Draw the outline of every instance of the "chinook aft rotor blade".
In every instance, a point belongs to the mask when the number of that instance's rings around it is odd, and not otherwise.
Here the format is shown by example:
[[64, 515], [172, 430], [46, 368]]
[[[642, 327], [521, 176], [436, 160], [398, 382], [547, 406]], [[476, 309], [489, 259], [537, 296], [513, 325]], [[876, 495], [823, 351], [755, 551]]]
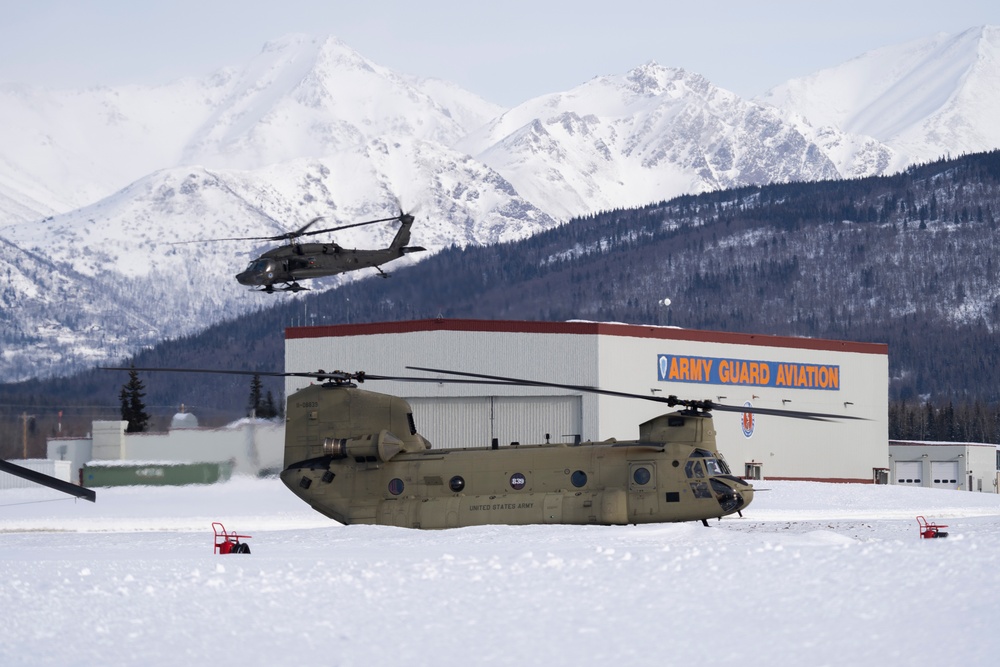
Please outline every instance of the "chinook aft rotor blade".
[[[847, 415], [746, 406], [734, 406], [716, 403], [710, 400], [681, 399], [674, 395], [664, 397], [609, 390], [583, 385], [573, 385], [517, 378], [420, 367], [406, 366], [411, 370], [452, 375], [468, 378], [486, 379], [503, 384], [557, 388], [594, 393], [602, 395], [639, 399], [666, 404], [671, 407], [681, 406], [707, 412], [714, 410], [727, 412], [748, 413], [819, 421], [842, 420], [865, 420], [865, 418]], [[449, 381], [444, 378], [437, 381]]]

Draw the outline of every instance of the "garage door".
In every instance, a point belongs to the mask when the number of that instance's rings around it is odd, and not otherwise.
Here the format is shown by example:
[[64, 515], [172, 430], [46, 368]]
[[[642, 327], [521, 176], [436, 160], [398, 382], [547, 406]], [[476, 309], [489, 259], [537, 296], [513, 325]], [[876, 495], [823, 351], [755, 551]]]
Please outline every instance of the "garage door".
[[931, 487], [955, 489], [959, 488], [958, 475], [958, 461], [931, 461]]
[[413, 409], [415, 424], [419, 433], [429, 440], [434, 448], [489, 447], [495, 437], [502, 447], [516, 441], [523, 444], [545, 443], [547, 434], [550, 442], [571, 442], [581, 433], [582, 417], [582, 401], [580, 396], [552, 396], [506, 397], [458, 397], [412, 398], [407, 399]]
[[897, 461], [895, 464], [895, 480], [897, 485], [907, 485], [922, 486], [921, 469], [922, 465], [920, 461]]

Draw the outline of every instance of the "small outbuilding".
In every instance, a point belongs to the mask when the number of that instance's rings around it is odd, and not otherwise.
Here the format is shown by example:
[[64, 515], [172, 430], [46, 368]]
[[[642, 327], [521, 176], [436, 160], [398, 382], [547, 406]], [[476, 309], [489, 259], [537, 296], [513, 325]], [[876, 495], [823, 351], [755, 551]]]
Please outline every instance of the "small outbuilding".
[[925, 441], [907, 441], [891, 440], [889, 444], [889, 452], [891, 483], [899, 485], [997, 493], [1000, 476], [1000, 454], [995, 444]]

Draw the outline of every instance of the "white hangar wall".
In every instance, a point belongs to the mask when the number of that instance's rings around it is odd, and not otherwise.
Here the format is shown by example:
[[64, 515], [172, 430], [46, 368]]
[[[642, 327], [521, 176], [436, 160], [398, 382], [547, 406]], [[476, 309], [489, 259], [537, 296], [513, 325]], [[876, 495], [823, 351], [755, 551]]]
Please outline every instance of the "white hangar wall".
[[[763, 477], [871, 482], [874, 470], [888, 467], [887, 400], [888, 358], [886, 345], [687, 330], [671, 328], [588, 322], [561, 323], [453, 320], [426, 320], [372, 324], [290, 328], [286, 332], [286, 369], [290, 371], [328, 370], [365, 371], [380, 375], [435, 376], [405, 368], [416, 366], [591, 386], [649, 396], [709, 399], [723, 404], [820, 412], [863, 419], [824, 422], [755, 415], [752, 422], [741, 412], [713, 411], [719, 446], [736, 474], [744, 474], [748, 462], [758, 466]], [[671, 409], [662, 403], [547, 388], [378, 381], [364, 386], [371, 390], [403, 396], [412, 402], [417, 429], [437, 447], [488, 446], [493, 437], [501, 444], [545, 442], [546, 433], [554, 442], [568, 442], [578, 435], [585, 440], [638, 438], [638, 424]], [[286, 383], [287, 396], [307, 384], [309, 379], [291, 378]]]

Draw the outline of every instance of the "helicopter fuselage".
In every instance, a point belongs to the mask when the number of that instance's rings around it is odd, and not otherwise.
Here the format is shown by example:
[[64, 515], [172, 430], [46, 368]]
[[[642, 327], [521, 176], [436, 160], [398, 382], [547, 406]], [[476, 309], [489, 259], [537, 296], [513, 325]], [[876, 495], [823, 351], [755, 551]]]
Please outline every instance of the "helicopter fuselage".
[[258, 288], [264, 291], [273, 292], [276, 285], [285, 285], [281, 289], [287, 291], [297, 291], [305, 288], [300, 286], [297, 281], [324, 277], [370, 267], [377, 268], [386, 263], [408, 254], [426, 250], [419, 246], [407, 246], [413, 221], [412, 217], [407, 216], [390, 245], [381, 249], [352, 249], [344, 248], [335, 243], [289, 243], [270, 250], [250, 262], [245, 270], [235, 276], [240, 284]]
[[463, 448], [435, 449], [416, 433], [409, 405], [404, 399], [348, 387], [310, 386], [292, 395], [288, 401], [285, 466], [280, 478], [292, 491], [318, 511], [338, 522], [391, 525], [415, 528], [443, 528], [490, 524], [622, 524], [705, 520], [739, 512], [753, 500], [753, 486], [732, 475], [716, 448], [711, 416], [685, 411], [664, 414], [640, 426], [640, 440]]

